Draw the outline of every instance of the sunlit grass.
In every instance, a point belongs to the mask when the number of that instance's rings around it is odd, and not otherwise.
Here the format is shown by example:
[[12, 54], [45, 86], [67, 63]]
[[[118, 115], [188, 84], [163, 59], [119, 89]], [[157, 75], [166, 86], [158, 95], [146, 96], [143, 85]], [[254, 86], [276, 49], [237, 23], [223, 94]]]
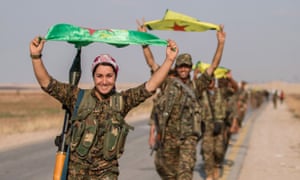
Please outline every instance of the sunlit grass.
[[30, 93], [19, 93], [0, 93], [0, 124], [1, 122], [0, 130], [0, 134], [10, 134], [26, 132], [41, 130], [52, 128], [60, 127], [63, 121], [64, 113], [59, 102], [55, 100], [48, 95], [42, 92]]
[[[15, 93], [0, 93], [0, 134], [11, 134], [44, 130], [56, 128], [57, 129], [61, 129], [63, 125], [64, 116], [65, 112], [62, 108], [61, 104], [53, 98], [43, 92], [23, 93], [19, 92]], [[140, 114], [149, 113], [152, 105], [152, 100], [150, 98], [139, 106], [135, 108], [129, 113], [127, 117], [136, 116]]]

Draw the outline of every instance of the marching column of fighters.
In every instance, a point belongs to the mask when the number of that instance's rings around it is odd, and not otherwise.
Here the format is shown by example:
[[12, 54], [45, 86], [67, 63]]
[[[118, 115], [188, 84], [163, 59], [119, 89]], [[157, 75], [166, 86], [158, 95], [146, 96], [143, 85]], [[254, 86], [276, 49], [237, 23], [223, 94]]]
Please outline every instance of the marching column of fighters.
[[[223, 26], [220, 26], [220, 31], [217, 32], [218, 45], [210, 66], [201, 70], [196, 67], [194, 70], [194, 78], [189, 77], [193, 67], [192, 56], [187, 53], [179, 54], [175, 62], [175, 68], [170, 71], [169, 76], [161, 86], [159, 91], [156, 96], [150, 118], [150, 125], [149, 146], [156, 151], [154, 161], [157, 172], [162, 179], [167, 180], [192, 180], [196, 160], [196, 148], [199, 142], [201, 142], [201, 154], [204, 162], [205, 180], [215, 180], [219, 178], [224, 158], [229, 142], [231, 134], [238, 133], [247, 110], [248, 94], [245, 88], [247, 82], [243, 81], [239, 85], [233, 78], [230, 70], [226, 71], [221, 77], [215, 75], [221, 60], [226, 35], [223, 30]], [[149, 46], [143, 46], [142, 48], [146, 61], [150, 68], [152, 73], [158, 70], [160, 67], [155, 61]], [[142, 23], [138, 22], [138, 30], [146, 33], [146, 29]]]

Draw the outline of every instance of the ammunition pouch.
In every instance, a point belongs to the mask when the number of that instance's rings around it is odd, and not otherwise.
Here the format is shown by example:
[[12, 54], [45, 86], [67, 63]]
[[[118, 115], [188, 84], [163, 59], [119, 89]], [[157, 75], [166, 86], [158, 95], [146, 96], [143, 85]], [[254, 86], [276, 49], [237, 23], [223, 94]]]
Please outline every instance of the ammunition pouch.
[[199, 108], [198, 107], [196, 111], [195, 109], [193, 115], [192, 130], [192, 134], [196, 136], [200, 139], [200, 138], [202, 134], [201, 125], [202, 127], [201, 122], [201, 112], [199, 110], [201, 109]]
[[75, 151], [75, 150], [77, 147], [80, 141], [84, 131], [85, 127], [85, 122], [79, 121], [77, 121], [73, 123], [72, 128], [72, 133], [68, 141], [69, 141], [70, 147], [71, 152]]
[[94, 142], [97, 137], [97, 130], [98, 124], [97, 120], [88, 119], [83, 121], [78, 121], [73, 124], [70, 146], [72, 152], [76, 151], [79, 156], [83, 158], [85, 158]]
[[107, 131], [104, 135], [104, 144], [103, 151], [104, 159], [106, 160], [110, 160], [120, 158], [120, 157], [124, 151], [124, 147], [126, 140], [128, 134], [130, 129], [134, 130], [132, 129], [134, 128], [130, 126], [124, 122], [121, 125], [120, 121], [109, 120], [107, 123], [107, 128], [106, 126]]
[[95, 141], [95, 138], [97, 133], [98, 121], [96, 120], [91, 120], [87, 119], [86, 121], [85, 130], [82, 137], [80, 142], [76, 150], [76, 151], [80, 156], [85, 157], [88, 153], [92, 145]]
[[215, 120], [214, 123], [213, 136], [216, 136], [220, 134], [223, 130], [224, 122], [221, 120]]

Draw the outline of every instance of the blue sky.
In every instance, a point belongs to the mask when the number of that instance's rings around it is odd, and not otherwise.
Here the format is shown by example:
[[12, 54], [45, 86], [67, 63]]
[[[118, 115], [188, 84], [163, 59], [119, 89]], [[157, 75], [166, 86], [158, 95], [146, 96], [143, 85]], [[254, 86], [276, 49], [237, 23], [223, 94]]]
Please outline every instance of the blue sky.
[[[299, 48], [300, 38], [299, 32], [300, 26], [300, 0], [253, 0], [249, 1], [231, 0], [150, 0], [110, 0], [106, 1], [94, 0], [81, 1], [55, 0], [48, 1], [40, 0], [2, 0], [0, 8], [0, 36], [1, 42], [0, 47], [1, 71], [0, 83], [36, 83], [32, 69], [31, 60], [29, 56], [29, 41], [37, 35], [44, 36], [52, 25], [60, 23], [67, 23], [97, 29], [107, 28], [114, 29], [125, 29], [136, 30], [136, 20], [144, 17], [146, 21], [161, 19], [167, 9], [188, 15], [203, 21], [218, 24], [224, 24], [227, 37], [225, 48], [221, 65], [230, 68], [236, 80], [245, 80], [251, 82], [262, 82], [277, 81], [300, 82], [300, 75], [298, 71], [300, 64], [300, 52]], [[92, 81], [90, 69], [92, 60], [101, 53], [109, 53], [115, 58], [120, 66], [120, 71], [117, 82], [145, 82], [149, 77], [150, 73], [143, 56], [141, 47], [137, 45], [132, 45], [125, 48], [119, 48], [101, 43], [94, 43], [82, 49], [82, 73], [81, 82], [87, 83]], [[186, 52], [192, 54], [193, 62], [200, 60], [206, 62], [211, 62], [217, 43], [215, 31], [200, 32], [148, 31], [164, 39], [172, 39], [176, 41], [182, 54]], [[43, 53], [43, 61], [52, 76], [59, 80], [67, 82], [69, 69], [76, 52], [74, 46], [65, 42], [48, 41], [45, 46]], [[152, 50], [158, 63], [162, 63], [165, 56], [165, 47], [153, 46]]]

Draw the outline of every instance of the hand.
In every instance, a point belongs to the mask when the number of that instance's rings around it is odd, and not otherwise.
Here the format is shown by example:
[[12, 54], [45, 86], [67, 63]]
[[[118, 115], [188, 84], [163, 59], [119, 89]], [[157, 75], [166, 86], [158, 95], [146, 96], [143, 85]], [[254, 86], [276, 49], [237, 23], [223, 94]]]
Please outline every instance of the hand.
[[229, 132], [230, 130], [230, 133], [234, 134], [238, 133], [239, 129], [239, 126], [236, 118], [234, 118], [231, 126]]
[[30, 54], [33, 55], [40, 55], [42, 52], [44, 45], [46, 41], [41, 37], [38, 36], [36, 37], [31, 41], [30, 46]]
[[232, 76], [231, 70], [230, 72], [229, 70], [226, 74], [226, 78], [231, 79], [233, 79]]
[[149, 138], [148, 143], [150, 148], [153, 148], [155, 145], [155, 135], [150, 135]]
[[138, 26], [137, 30], [141, 32], [147, 32], [147, 29], [145, 25], [144, 26], [145, 21], [143, 17], [141, 22], [138, 20], [136, 20]]
[[167, 48], [166, 51], [166, 55], [167, 59], [169, 59], [173, 62], [174, 62], [179, 51], [178, 46], [177, 46], [175, 41], [169, 39], [168, 42]]
[[220, 29], [221, 30], [217, 31], [217, 38], [219, 43], [224, 43], [226, 38], [226, 33], [224, 31], [224, 25], [219, 25]]
[[196, 68], [194, 70], [193, 78], [196, 80], [199, 76], [200, 72], [199, 68], [196, 66]]

